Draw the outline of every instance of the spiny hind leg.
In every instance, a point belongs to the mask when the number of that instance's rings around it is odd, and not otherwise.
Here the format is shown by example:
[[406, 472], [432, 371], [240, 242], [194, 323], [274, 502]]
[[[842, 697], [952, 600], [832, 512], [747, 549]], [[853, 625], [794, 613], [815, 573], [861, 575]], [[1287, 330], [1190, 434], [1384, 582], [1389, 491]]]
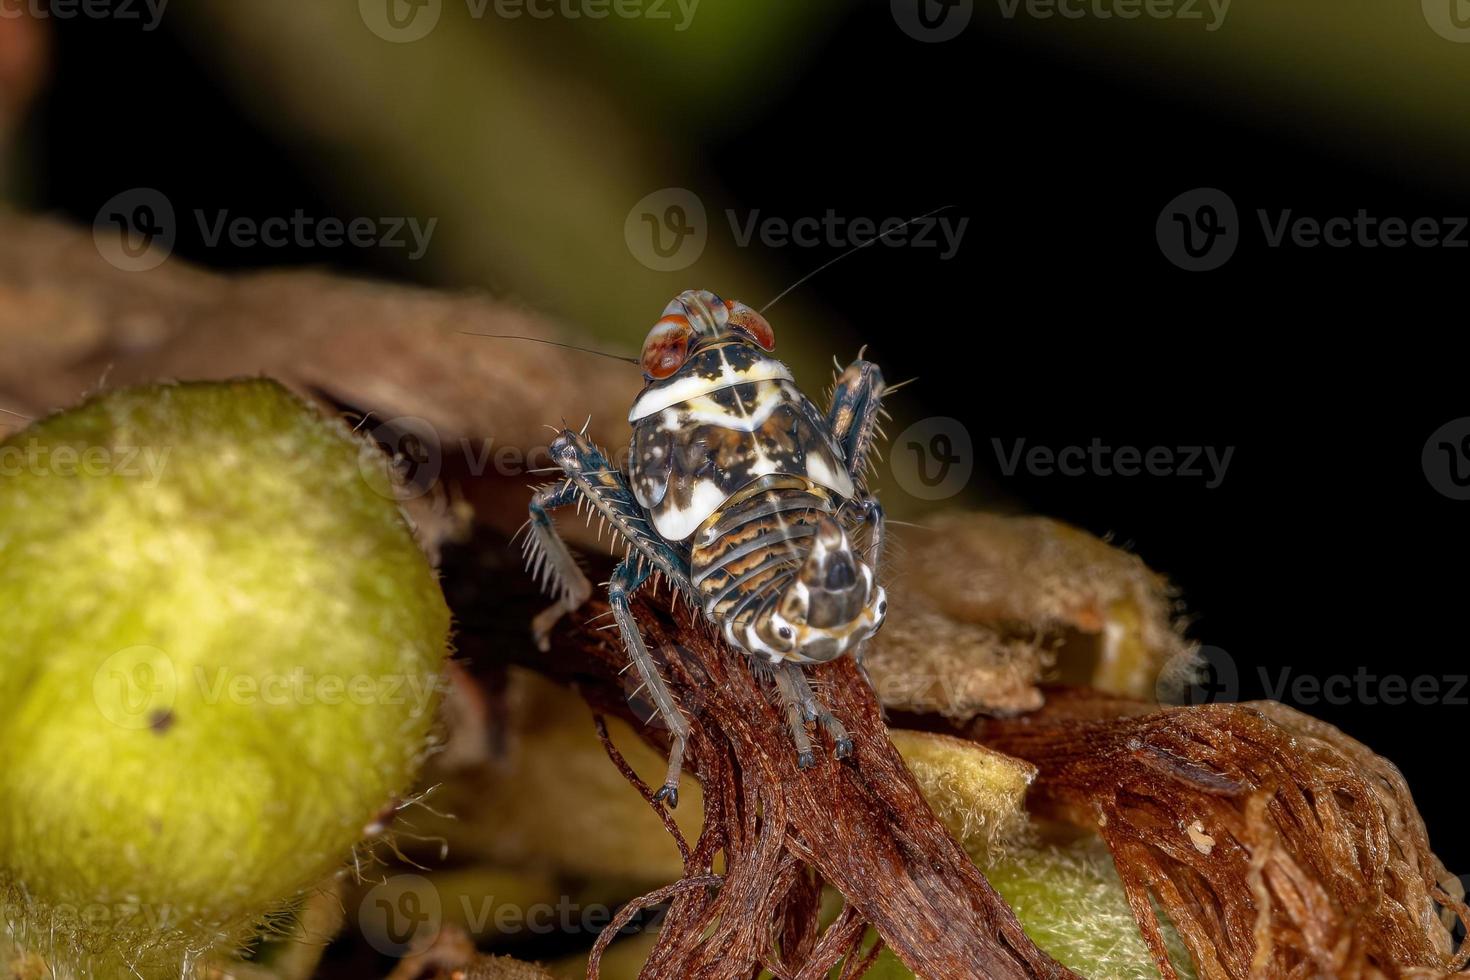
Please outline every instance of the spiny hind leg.
[[539, 489], [529, 504], [530, 528], [524, 551], [532, 574], [557, 595], [557, 602], [534, 617], [531, 628], [538, 648], [544, 651], [549, 649], [550, 632], [560, 618], [580, 607], [591, 595], [591, 584], [573, 556], [564, 539], [558, 534], [550, 516], [551, 511], [574, 503], [578, 498], [579, 490], [572, 480], [566, 480]]
[[642, 689], [646, 689], [662, 719], [669, 729], [672, 742], [665, 782], [655, 794], [654, 801], [666, 801], [671, 809], [678, 805], [678, 788], [689, 729], [689, 725], [643, 641], [631, 608], [631, 597], [650, 575], [647, 563], [633, 556], [617, 566], [609, 583], [609, 602], [630, 658], [640, 677]]
[[851, 755], [853, 748], [852, 739], [841, 722], [820, 700], [802, 666], [798, 664], [788, 664], [783, 668], [791, 677], [795, 691], [799, 699], [804, 720], [817, 722], [833, 741], [835, 758], [842, 759]]
[[827, 416], [828, 426], [843, 452], [848, 471], [856, 487], [865, 487], [867, 473], [875, 467], [874, 457], [879, 457], [874, 444], [882, 433], [881, 420], [887, 416], [882, 406], [882, 399], [887, 387], [877, 365], [862, 359], [861, 352], [858, 358], [835, 379]]
[[[864, 561], [878, 577], [885, 540], [884, 512], [876, 497], [866, 489], [866, 477], [875, 467], [874, 459], [880, 457], [874, 443], [882, 435], [881, 420], [887, 417], [882, 405], [883, 395], [889, 390], [878, 367], [863, 359], [860, 352], [859, 357], [842, 372], [835, 381], [827, 417], [829, 426], [844, 454], [849, 473], [858, 492], [853, 502], [856, 509], [854, 520], [866, 527], [867, 533]], [[853, 650], [853, 659], [870, 688], [874, 686], [864, 662], [869, 640], [865, 639]]]
[[[876, 580], [880, 577], [882, 559], [886, 536], [885, 513], [877, 498], [866, 491], [862, 491], [853, 503], [858, 509], [856, 517], [867, 529], [863, 560], [871, 568]], [[865, 638], [858, 643], [852, 654], [855, 665], [870, 688], [876, 690], [865, 664], [865, 658], [871, 638]]]
[[550, 631], [561, 616], [578, 608], [589, 596], [592, 588], [547, 514], [550, 510], [576, 502], [579, 512], [585, 507], [589, 524], [596, 516], [600, 535], [605, 526], [631, 551], [638, 553], [677, 590], [690, 593], [686, 561], [651, 531], [647, 516], [606, 454], [579, 432], [565, 428], [551, 444], [551, 457], [566, 475], [563, 481], [540, 490], [531, 502], [531, 533], [527, 540], [527, 551], [533, 568], [556, 587], [561, 601], [536, 617], [532, 626], [540, 648], [547, 649]]

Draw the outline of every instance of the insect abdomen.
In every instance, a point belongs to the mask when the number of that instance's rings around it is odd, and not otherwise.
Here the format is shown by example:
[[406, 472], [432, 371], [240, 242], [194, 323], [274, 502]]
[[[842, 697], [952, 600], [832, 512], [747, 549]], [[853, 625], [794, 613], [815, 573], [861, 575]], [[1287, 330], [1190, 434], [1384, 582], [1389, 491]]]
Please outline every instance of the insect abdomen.
[[705, 611], [712, 619], [721, 622], [738, 618], [765, 599], [775, 597], [791, 581], [810, 550], [810, 541], [820, 520], [832, 513], [834, 506], [831, 492], [800, 477], [773, 475], [761, 479], [735, 495], [705, 521], [695, 533], [691, 553], [691, 579], [703, 599]]

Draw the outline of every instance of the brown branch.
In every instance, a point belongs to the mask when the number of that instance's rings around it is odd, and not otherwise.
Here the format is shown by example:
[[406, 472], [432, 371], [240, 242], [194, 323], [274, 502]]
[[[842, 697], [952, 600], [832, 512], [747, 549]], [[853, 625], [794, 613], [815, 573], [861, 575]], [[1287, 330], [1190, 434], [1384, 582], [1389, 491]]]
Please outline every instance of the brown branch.
[[1113, 853], [1132, 910], [1163, 976], [1175, 977], [1149, 897], [1155, 898], [1178, 929], [1202, 978], [1442, 976], [1463, 966], [1465, 955], [1452, 953], [1449, 931], [1438, 924], [1436, 902], [1464, 916], [1465, 907], [1442, 893], [1447, 872], [1428, 848], [1427, 834], [1397, 769], [1336, 729], [1276, 703], [1224, 704], [1165, 710], [1081, 690], [1050, 690], [1046, 708], [1022, 719], [979, 719], [968, 728], [971, 737], [1039, 767], [1029, 802], [1040, 811], [1097, 831]]
[[596, 714], [593, 719], [599, 739], [613, 764], [619, 771], [656, 811], [660, 817], [666, 830], [670, 834], [684, 859], [687, 866], [691, 860], [691, 852], [686, 839], [668, 811], [655, 803], [652, 790], [648, 786], [636, 773], [613, 743], [609, 734], [605, 719], [601, 714]]
[[607, 948], [623, 928], [629, 925], [634, 917], [644, 909], [659, 904], [680, 893], [706, 888], [715, 888], [722, 884], [722, 877], [718, 875], [706, 875], [697, 877], [686, 878], [631, 901], [618, 912], [600, 934], [594, 945], [589, 957], [588, 980], [599, 980], [601, 959]]
[[[724, 875], [718, 891], [698, 889], [675, 895], [644, 973], [645, 978], [747, 977], [773, 962], [800, 978], [823, 976], [831, 965], [854, 953], [867, 925], [918, 975], [934, 978], [1010, 978], [1071, 976], [1027, 939], [1015, 917], [933, 813], [886, 733], [880, 709], [856, 668], [845, 660], [813, 670], [814, 681], [854, 738], [854, 756], [836, 761], [828, 744], [814, 767], [803, 772], [773, 697], [753, 675], [747, 659], [712, 638], [707, 627], [682, 608], [671, 613], [666, 592], [660, 599], [642, 598], [636, 611], [649, 647], [663, 655], [666, 676], [694, 723], [687, 760], [704, 787], [705, 821], [701, 836], [691, 849], [685, 872], [696, 880], [709, 874], [717, 854], [724, 858]], [[576, 685], [594, 709], [642, 721], [628, 701], [624, 652], [614, 632], [598, 629], [603, 608], [595, 603], [557, 633], [550, 653], [526, 657], [525, 664]], [[478, 623], [500, 630], [511, 617], [504, 608], [490, 612], [467, 605], [486, 591], [463, 582], [466, 607], [462, 612], [462, 647], [468, 655], [524, 649], [524, 642], [505, 644], [503, 634], [476, 635]], [[817, 877], [846, 898], [843, 920], [856, 934], [814, 932]], [[484, 550], [477, 548], [476, 574], [485, 575]], [[449, 560], [445, 579], [455, 581], [457, 564]], [[657, 729], [644, 729], [655, 742], [664, 741]]]

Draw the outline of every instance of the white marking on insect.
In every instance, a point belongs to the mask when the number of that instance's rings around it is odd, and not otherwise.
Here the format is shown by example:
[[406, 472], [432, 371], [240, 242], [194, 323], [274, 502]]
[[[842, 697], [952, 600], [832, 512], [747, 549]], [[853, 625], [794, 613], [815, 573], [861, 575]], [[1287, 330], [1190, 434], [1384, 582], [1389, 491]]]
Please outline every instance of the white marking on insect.
[[783, 380], [794, 382], [794, 377], [785, 365], [773, 359], [763, 358], [755, 361], [748, 370], [741, 372], [722, 361], [721, 375], [714, 379], [693, 375], [676, 379], [673, 383], [652, 388], [637, 400], [629, 414], [629, 422], [635, 422], [692, 398], [718, 389], [751, 382]]
[[687, 508], [674, 505], [656, 511], [653, 516], [655, 528], [661, 537], [670, 541], [681, 541], [693, 534], [700, 524], [725, 501], [727, 494], [713, 481], [701, 480], [693, 486]]

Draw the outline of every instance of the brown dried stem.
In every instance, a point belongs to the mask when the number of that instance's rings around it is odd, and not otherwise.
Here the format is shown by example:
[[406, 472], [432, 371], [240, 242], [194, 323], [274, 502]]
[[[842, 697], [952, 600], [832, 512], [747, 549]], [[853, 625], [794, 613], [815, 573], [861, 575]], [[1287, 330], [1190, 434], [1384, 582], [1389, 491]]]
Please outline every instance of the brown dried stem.
[[1158, 711], [1140, 703], [1077, 691], [1053, 690], [1043, 711], [1025, 718], [980, 720], [970, 726], [971, 736], [1039, 767], [1030, 802], [1046, 813], [1097, 830], [1114, 854], [1133, 911], [1163, 977], [1175, 977], [1150, 900], [1156, 900], [1181, 933], [1202, 978], [1438, 976], [1463, 967], [1465, 955], [1452, 953], [1449, 932], [1436, 921], [1436, 902], [1466, 912], [1439, 889], [1447, 873], [1429, 849], [1425, 828], [1397, 768], [1332, 727], [1275, 703], [1212, 705]]
[[[845, 660], [816, 669], [812, 675], [827, 703], [847, 725], [855, 746], [853, 758], [838, 762], [827, 744], [814, 767], [803, 772], [772, 694], [753, 676], [748, 660], [711, 637], [707, 628], [685, 609], [670, 612], [667, 595], [642, 599], [636, 610], [649, 648], [662, 654], [667, 678], [694, 722], [687, 763], [704, 788], [704, 826], [685, 863], [686, 880], [705, 881], [721, 865], [720, 884], [664, 894], [670, 903], [656, 945], [641, 974], [646, 978], [753, 977], [766, 968], [779, 977], [816, 980], [839, 962], [866, 959], [861, 944], [868, 925], [917, 975], [944, 980], [1072, 976], [1031, 943], [1013, 915], [934, 814], [890, 740], [877, 702], [854, 666]], [[595, 710], [643, 721], [629, 700], [623, 648], [594, 603], [556, 634], [550, 654], [526, 657], [527, 665], [576, 685]], [[526, 650], [524, 642], [505, 643], [503, 633], [478, 631], [478, 625], [505, 624], [508, 611], [472, 607], [486, 591], [462, 579], [451, 555], [445, 578], [463, 590], [462, 651], [473, 656]], [[839, 918], [820, 935], [817, 917], [822, 882], [838, 890], [847, 902]], [[479, 548], [476, 573], [495, 575]]]

